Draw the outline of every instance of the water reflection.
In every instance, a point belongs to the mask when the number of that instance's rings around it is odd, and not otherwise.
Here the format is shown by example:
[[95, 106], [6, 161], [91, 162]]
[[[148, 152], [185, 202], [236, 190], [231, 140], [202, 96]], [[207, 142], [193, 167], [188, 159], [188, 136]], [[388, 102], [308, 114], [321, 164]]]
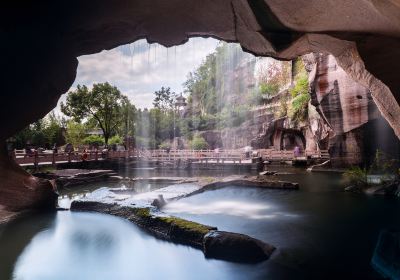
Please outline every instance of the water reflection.
[[[221, 261], [205, 259], [202, 252], [185, 246], [180, 246], [158, 240], [148, 235], [129, 222], [112, 216], [90, 213], [81, 213], [59, 212], [56, 217], [55, 221], [36, 235], [22, 253], [16, 262], [13, 274], [14, 279], [48, 280], [111, 279], [204, 279], [204, 274], [209, 279], [254, 279], [266, 273], [265, 262], [263, 266], [239, 265]], [[259, 270], [253, 270], [256, 266]]]
[[[169, 213], [205, 224], [216, 225], [219, 229], [247, 234], [275, 245], [278, 249], [269, 261], [254, 265], [245, 265], [205, 259], [201, 251], [158, 240], [144, 233], [134, 225], [122, 219], [100, 214], [59, 212], [55, 215], [42, 215], [27, 218], [0, 231], [0, 279], [9, 279], [12, 270], [15, 279], [43, 280], [50, 279], [178, 279], [364, 279], [381, 279], [371, 268], [370, 261], [381, 228], [400, 227], [400, 221], [394, 213], [400, 212], [399, 200], [379, 197], [370, 198], [343, 192], [339, 182], [340, 177], [334, 174], [322, 174], [306, 173], [300, 169], [287, 169], [289, 174], [276, 176], [280, 179], [300, 182], [300, 191], [285, 191], [235, 187], [231, 187], [203, 193], [171, 203], [165, 209]], [[62, 193], [72, 197], [91, 193], [89, 185]], [[125, 189], [118, 183], [103, 183], [93, 188], [106, 187]], [[128, 195], [129, 186], [119, 195]]]

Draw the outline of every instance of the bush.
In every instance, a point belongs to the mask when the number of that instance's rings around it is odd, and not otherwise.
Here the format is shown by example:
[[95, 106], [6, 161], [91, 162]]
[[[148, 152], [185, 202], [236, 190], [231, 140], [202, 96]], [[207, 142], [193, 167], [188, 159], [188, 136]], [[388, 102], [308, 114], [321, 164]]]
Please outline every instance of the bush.
[[201, 150], [206, 149], [208, 148], [208, 144], [204, 138], [200, 136], [194, 136], [192, 142], [191, 140], [189, 145], [191, 149], [196, 150]]
[[278, 118], [282, 118], [286, 116], [287, 116], [288, 112], [288, 98], [286, 96], [282, 96], [280, 99], [278, 108], [277, 109], [275, 112], [275, 117]]
[[308, 82], [308, 78], [306, 75], [302, 75], [297, 79], [294, 87], [289, 90], [293, 98], [294, 98], [300, 95], [308, 95], [308, 90], [309, 86]]
[[114, 135], [116, 136], [111, 137], [108, 142], [110, 144], [108, 145], [118, 144], [116, 145], [123, 144], [123, 140], [122, 137], [118, 136], [119, 135]]
[[261, 83], [260, 86], [260, 90], [261, 94], [267, 98], [271, 97], [277, 94], [278, 93], [280, 88], [278, 84], [272, 83]]
[[167, 142], [164, 142], [159, 145], [159, 149], [166, 150], [172, 149], [171, 148], [171, 143]]
[[365, 168], [363, 169], [357, 166], [353, 166], [346, 170], [344, 174], [343, 173], [343, 177], [346, 183], [355, 187], [360, 188], [364, 188], [368, 186], [367, 176], [368, 174], [367, 170]]
[[292, 99], [290, 113], [290, 118], [291, 118], [295, 121], [303, 121], [307, 118], [308, 114], [308, 102], [310, 101], [310, 97], [308, 93], [304, 93], [306, 94], [302, 94], [298, 95]]
[[83, 143], [87, 145], [100, 145], [98, 146], [104, 145], [105, 142], [103, 137], [99, 135], [91, 135], [84, 138]]
[[371, 166], [370, 167], [370, 173], [373, 174], [397, 174], [398, 160], [394, 159], [392, 159], [389, 155], [378, 149], [377, 148], [375, 155], [374, 160]]

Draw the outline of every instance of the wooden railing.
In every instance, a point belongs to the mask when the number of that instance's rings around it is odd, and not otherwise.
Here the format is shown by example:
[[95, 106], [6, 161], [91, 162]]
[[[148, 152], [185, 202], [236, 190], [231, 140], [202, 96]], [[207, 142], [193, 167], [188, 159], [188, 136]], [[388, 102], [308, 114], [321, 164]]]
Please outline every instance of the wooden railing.
[[237, 150], [161, 150], [138, 150], [119, 151], [109, 151], [105, 152], [99, 151], [77, 152], [67, 153], [41, 153], [35, 152], [31, 154], [27, 154], [22, 150], [15, 150], [14, 157], [18, 164], [32, 164], [36, 166], [42, 163], [49, 163], [54, 165], [57, 163], [67, 162], [94, 161], [107, 159], [128, 158], [135, 158], [144, 160], [163, 161], [187, 160], [203, 162], [214, 161], [225, 163], [227, 161], [242, 163], [243, 160], [253, 157], [260, 157], [264, 160], [277, 161], [293, 160], [297, 158], [329, 159], [329, 154], [327, 150], [313, 151], [305, 151], [296, 157], [293, 151], [281, 151], [270, 149], [265, 149], [255, 150], [246, 155], [243, 149]]

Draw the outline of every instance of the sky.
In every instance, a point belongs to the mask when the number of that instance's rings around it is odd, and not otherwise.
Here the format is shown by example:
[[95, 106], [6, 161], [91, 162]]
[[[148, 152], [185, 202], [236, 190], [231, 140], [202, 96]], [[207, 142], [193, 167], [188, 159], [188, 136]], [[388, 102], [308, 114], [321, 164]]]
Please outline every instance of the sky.
[[[154, 96], [154, 92], [162, 87], [171, 87], [172, 91], [179, 93], [183, 91], [182, 85], [190, 71], [194, 71], [198, 67], [208, 54], [212, 53], [220, 42], [212, 38], [191, 38], [186, 44], [170, 48], [166, 48], [158, 44], [153, 44], [149, 45], [144, 39], [131, 44], [120, 46], [114, 49], [95, 54], [82, 56], [78, 58], [79, 62], [76, 79], [70, 90], [74, 90], [78, 84], [90, 86], [94, 83], [108, 82], [118, 88], [123, 94], [127, 95], [133, 104], [138, 108], [151, 108]], [[59, 103], [66, 99], [66, 93], [61, 98]], [[55, 111], [59, 111], [60, 106], [58, 105]]]

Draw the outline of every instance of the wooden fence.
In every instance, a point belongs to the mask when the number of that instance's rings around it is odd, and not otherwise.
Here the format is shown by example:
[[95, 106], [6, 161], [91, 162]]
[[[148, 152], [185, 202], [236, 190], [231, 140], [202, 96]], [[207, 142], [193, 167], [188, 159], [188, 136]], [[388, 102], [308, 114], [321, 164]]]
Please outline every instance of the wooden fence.
[[286, 161], [300, 159], [329, 159], [329, 154], [327, 150], [315, 151], [304, 151], [299, 157], [295, 157], [293, 151], [280, 151], [269, 149], [255, 150], [246, 155], [242, 148], [238, 150], [150, 150], [109, 151], [105, 152], [98, 151], [63, 153], [41, 153], [35, 152], [31, 154], [27, 154], [23, 151], [17, 149], [14, 153], [14, 157], [17, 163], [23, 165], [32, 164], [36, 166], [40, 164], [50, 164], [54, 165], [58, 163], [86, 161], [94, 161], [107, 159], [128, 158], [134, 158], [142, 160], [157, 161], [166, 161], [187, 160], [203, 162], [213, 161], [225, 163], [226, 161], [242, 163], [245, 159], [249, 160], [255, 157], [260, 157], [264, 160], [273, 161]]

